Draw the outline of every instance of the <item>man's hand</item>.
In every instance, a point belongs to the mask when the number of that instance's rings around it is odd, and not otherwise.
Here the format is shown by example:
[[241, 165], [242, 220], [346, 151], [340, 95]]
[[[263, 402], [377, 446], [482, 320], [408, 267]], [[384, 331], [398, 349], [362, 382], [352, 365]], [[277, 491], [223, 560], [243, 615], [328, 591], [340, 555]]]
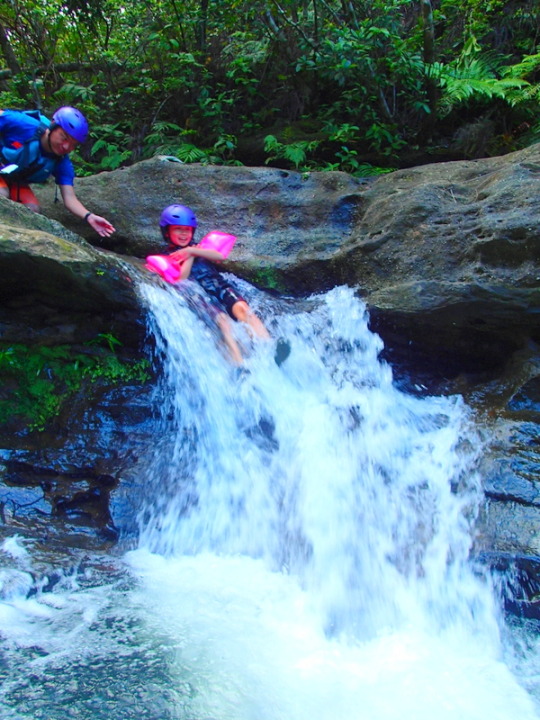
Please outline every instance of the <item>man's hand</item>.
[[109, 221], [102, 217], [91, 213], [87, 219], [88, 224], [102, 237], [107, 237], [115, 232], [115, 228]]

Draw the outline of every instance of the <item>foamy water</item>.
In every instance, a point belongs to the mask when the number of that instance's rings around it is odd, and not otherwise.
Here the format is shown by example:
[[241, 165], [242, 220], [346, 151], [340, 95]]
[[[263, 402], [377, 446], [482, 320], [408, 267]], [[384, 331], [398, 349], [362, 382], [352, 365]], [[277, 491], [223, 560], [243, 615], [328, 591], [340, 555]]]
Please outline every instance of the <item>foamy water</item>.
[[14, 564], [0, 614], [6, 646], [6, 670], [0, 705], [6, 718], [131, 718], [194, 720], [433, 720], [526, 720], [539, 717], [532, 697], [518, 681], [524, 666], [532, 670], [524, 681], [532, 689], [536, 649], [527, 647], [531, 662], [511, 662], [488, 575], [469, 566], [468, 558], [481, 491], [475, 468], [482, 448], [469, 410], [460, 398], [412, 397], [395, 389], [390, 368], [378, 360], [382, 341], [368, 330], [365, 309], [350, 289], [340, 288], [298, 305], [267, 299], [246, 285], [243, 290], [266, 319], [274, 336], [288, 339], [292, 352], [281, 368], [274, 363], [272, 344], [251, 342], [237, 327], [238, 338], [249, 356], [241, 374], [228, 363], [212, 328], [193, 316], [191, 296], [155, 284], [141, 286], [160, 353], [165, 360], [162, 385], [155, 390], [163, 412], [141, 502], [139, 547], [111, 563], [110, 573], [91, 572], [65, 579], [53, 591], [27, 598], [32, 547], [12, 537], [2, 551]]

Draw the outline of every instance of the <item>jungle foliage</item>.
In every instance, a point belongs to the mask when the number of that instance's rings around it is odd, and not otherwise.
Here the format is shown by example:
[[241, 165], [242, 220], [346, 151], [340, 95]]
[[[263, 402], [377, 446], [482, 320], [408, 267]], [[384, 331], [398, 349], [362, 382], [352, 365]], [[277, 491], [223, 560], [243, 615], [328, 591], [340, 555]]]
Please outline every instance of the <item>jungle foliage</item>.
[[226, 164], [267, 164], [300, 169], [341, 169], [359, 176], [418, 162], [501, 154], [528, 145], [540, 137], [538, 120], [540, 3], [534, 0], [201, 0], [0, 0], [0, 107], [37, 107], [50, 114], [59, 104], [79, 105], [92, 123], [91, 143], [79, 150], [78, 169], [88, 173], [112, 169], [158, 154], [172, 155], [184, 161]]
[[125, 362], [117, 354], [118, 346], [122, 344], [111, 334], [101, 334], [78, 350], [68, 345], [57, 346], [12, 344], [0, 341], [0, 373], [3, 382], [0, 391], [0, 427], [15, 419], [21, 422], [20, 427], [32, 430], [43, 430], [83, 386], [89, 394], [94, 383], [100, 382], [107, 386], [130, 382], [142, 383], [148, 379], [149, 362], [145, 360]]

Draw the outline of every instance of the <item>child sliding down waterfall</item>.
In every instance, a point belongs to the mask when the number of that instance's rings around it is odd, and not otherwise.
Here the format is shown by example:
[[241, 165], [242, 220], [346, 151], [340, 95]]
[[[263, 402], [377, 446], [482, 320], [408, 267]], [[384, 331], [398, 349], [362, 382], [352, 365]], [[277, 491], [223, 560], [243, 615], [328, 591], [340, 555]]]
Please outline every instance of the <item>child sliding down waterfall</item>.
[[[226, 255], [202, 242], [195, 244], [194, 237], [197, 221], [194, 211], [185, 206], [176, 204], [163, 209], [160, 220], [160, 227], [163, 236], [175, 250], [167, 257], [179, 264], [177, 280], [193, 279], [200, 285], [211, 299], [211, 313], [222, 335], [234, 364], [241, 365], [243, 361], [241, 350], [233, 335], [232, 328], [229, 317], [246, 325], [248, 330], [253, 337], [270, 340], [268, 331], [260, 319], [252, 310], [246, 301], [215, 267], [213, 263], [224, 260]], [[278, 353], [283, 353], [278, 342]]]

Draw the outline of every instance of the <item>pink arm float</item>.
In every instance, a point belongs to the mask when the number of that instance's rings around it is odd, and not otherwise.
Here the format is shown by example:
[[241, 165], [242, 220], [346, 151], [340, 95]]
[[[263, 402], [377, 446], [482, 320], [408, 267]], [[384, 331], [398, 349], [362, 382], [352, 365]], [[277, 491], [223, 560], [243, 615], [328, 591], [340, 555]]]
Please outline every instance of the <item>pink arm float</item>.
[[236, 236], [219, 231], [212, 231], [203, 237], [199, 244], [200, 248], [217, 250], [219, 252], [226, 258], [231, 251], [236, 241]]
[[169, 283], [175, 283], [179, 281], [181, 272], [180, 264], [167, 256], [159, 255], [146, 256], [146, 263], [145, 267], [150, 270], [157, 273]]
[[[179, 281], [181, 272], [181, 264], [167, 256], [161, 255], [152, 255], [146, 257], [146, 268], [161, 275], [161, 277], [170, 283], [176, 283]], [[198, 246], [204, 249], [211, 249], [216, 250], [222, 254], [225, 259], [232, 250], [237, 238], [233, 235], [219, 231], [212, 231], [204, 236]]]

